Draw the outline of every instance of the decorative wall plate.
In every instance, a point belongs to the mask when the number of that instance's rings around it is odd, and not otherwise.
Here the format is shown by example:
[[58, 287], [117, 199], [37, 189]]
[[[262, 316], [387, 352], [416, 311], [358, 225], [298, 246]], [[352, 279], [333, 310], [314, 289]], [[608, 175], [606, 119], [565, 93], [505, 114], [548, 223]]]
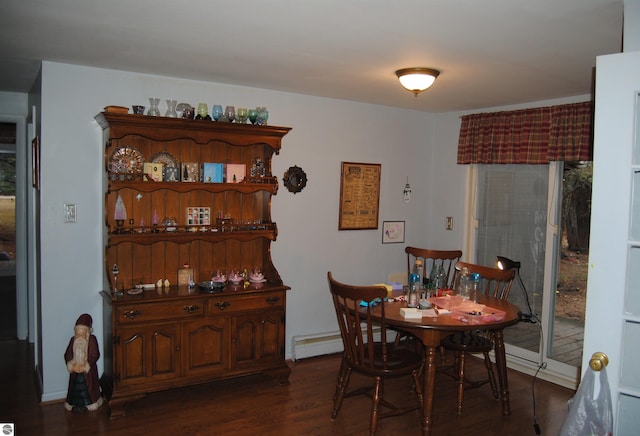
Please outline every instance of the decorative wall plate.
[[177, 161], [173, 155], [165, 151], [154, 154], [151, 159], [151, 162], [156, 163], [160, 163], [164, 164], [164, 168], [174, 167], [178, 167]]
[[294, 193], [300, 192], [306, 186], [307, 182], [307, 177], [305, 172], [301, 168], [297, 166], [293, 166], [288, 169], [284, 174], [283, 180], [285, 185], [290, 192]]
[[114, 150], [110, 157], [108, 167], [109, 172], [114, 173], [120, 173], [137, 174], [143, 172], [144, 159], [141, 153], [135, 147], [125, 146], [124, 147], [120, 147]]

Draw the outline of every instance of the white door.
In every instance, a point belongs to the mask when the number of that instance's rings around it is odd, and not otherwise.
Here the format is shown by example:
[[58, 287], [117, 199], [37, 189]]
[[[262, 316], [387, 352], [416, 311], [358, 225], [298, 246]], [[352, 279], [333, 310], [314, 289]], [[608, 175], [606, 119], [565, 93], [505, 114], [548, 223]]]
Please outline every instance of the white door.
[[640, 342], [640, 51], [598, 57], [596, 72], [595, 116], [591, 232], [586, 316], [582, 372], [586, 371], [592, 354], [601, 351], [609, 356], [607, 371], [612, 394], [614, 418], [614, 435], [636, 434], [640, 425], [640, 356], [637, 349]]

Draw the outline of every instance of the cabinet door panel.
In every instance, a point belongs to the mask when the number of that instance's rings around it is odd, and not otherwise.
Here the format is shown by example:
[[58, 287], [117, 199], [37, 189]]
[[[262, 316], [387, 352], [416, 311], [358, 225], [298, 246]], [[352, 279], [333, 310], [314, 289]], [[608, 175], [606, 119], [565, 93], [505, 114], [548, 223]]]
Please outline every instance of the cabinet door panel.
[[260, 323], [260, 318], [254, 315], [252, 316], [239, 316], [235, 318], [234, 339], [233, 338], [234, 348], [234, 362], [240, 366], [249, 364], [256, 359], [258, 332], [258, 327]]
[[121, 382], [133, 382], [146, 376], [146, 372], [145, 368], [146, 362], [146, 354], [144, 351], [149, 340], [148, 336], [136, 330], [130, 334], [123, 330], [121, 347], [122, 361], [120, 367]]
[[185, 375], [193, 375], [201, 373], [212, 373], [228, 369], [230, 360], [229, 356], [228, 331], [228, 317], [221, 317], [219, 318], [212, 318], [197, 322], [192, 322], [185, 324], [184, 329], [184, 351], [183, 349]]
[[120, 386], [134, 385], [177, 377], [179, 370], [177, 355], [179, 348], [178, 324], [168, 324], [164, 325], [152, 325], [119, 329], [119, 343], [116, 347], [116, 362], [117, 367], [115, 371], [119, 376], [116, 381]]
[[172, 326], [168, 331], [163, 328], [155, 330], [152, 336], [150, 357], [151, 363], [151, 377], [167, 374], [175, 374], [177, 370], [176, 353], [178, 349], [176, 341], [177, 340], [176, 329]]
[[272, 311], [243, 315], [234, 318], [233, 331], [234, 336], [232, 340], [234, 363], [237, 367], [249, 367], [261, 365], [268, 361], [282, 361], [282, 346], [284, 339], [283, 311]]
[[280, 357], [280, 350], [281, 350], [279, 337], [282, 330], [281, 315], [280, 311], [273, 313], [265, 314], [265, 315], [262, 321], [262, 329], [259, 343], [260, 347], [259, 354], [261, 359], [278, 359]]

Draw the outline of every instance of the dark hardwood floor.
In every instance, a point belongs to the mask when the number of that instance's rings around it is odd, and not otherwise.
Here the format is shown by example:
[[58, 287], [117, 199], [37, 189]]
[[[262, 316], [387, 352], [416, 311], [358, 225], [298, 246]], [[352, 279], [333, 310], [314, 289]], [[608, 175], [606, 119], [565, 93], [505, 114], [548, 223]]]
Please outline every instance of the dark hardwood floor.
[[17, 335], [16, 320], [16, 279], [15, 275], [0, 275], [0, 307], [2, 310], [3, 316], [0, 317], [0, 340], [12, 339], [16, 339]]
[[[290, 363], [292, 370], [289, 386], [281, 386], [266, 376], [252, 376], [152, 394], [130, 405], [126, 417], [110, 420], [104, 407], [95, 412], [76, 414], [65, 411], [61, 402], [40, 405], [32, 368], [32, 349], [25, 341], [0, 341], [0, 381], [3, 394], [0, 398], [0, 423], [15, 423], [15, 435], [143, 435], [359, 435], [367, 433], [370, 401], [364, 396], [346, 399], [339, 416], [334, 422], [330, 420], [335, 381], [340, 362], [339, 355], [312, 358]], [[532, 377], [509, 371], [512, 416], [502, 416], [499, 401], [493, 399], [488, 385], [465, 392], [463, 417], [456, 414], [456, 388], [452, 379], [442, 374], [437, 375], [433, 435], [535, 435], [533, 424]], [[567, 412], [567, 402], [573, 395], [572, 391], [537, 379], [535, 386], [537, 421], [544, 435], [557, 435]], [[380, 423], [378, 435], [420, 435], [420, 429], [417, 412], [403, 416], [384, 419]], [[399, 379], [385, 384], [385, 397], [400, 402], [413, 400], [410, 380]], [[468, 374], [479, 376], [485, 375], [481, 361], [471, 358], [468, 362]], [[354, 375], [351, 386], [361, 384], [366, 380]]]

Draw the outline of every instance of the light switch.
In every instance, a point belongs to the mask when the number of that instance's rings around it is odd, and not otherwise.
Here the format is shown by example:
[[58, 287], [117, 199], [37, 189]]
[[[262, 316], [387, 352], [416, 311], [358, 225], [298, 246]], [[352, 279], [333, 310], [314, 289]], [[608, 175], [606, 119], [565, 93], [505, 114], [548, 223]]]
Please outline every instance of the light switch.
[[446, 217], [446, 230], [453, 230], [453, 217]]
[[76, 208], [76, 204], [72, 203], [65, 203], [64, 206], [64, 222], [67, 223], [76, 223], [77, 221]]

